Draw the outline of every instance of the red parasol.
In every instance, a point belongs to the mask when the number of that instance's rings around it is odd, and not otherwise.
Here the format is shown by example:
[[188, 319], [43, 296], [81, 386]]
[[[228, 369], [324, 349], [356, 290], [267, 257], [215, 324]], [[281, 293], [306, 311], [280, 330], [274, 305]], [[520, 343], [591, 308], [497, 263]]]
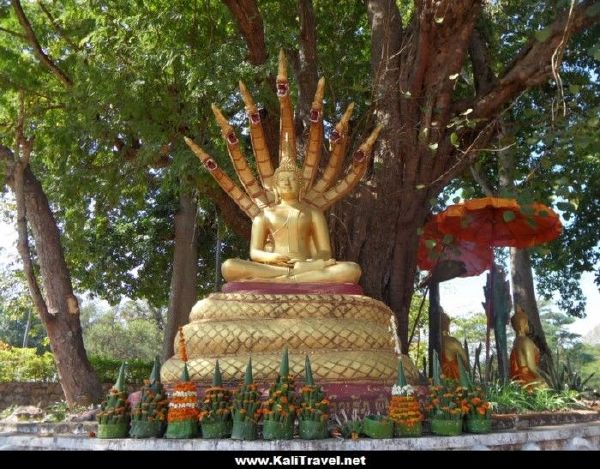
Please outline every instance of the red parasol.
[[[420, 269], [429, 271], [429, 276], [421, 283], [429, 288], [429, 358], [433, 360], [433, 351], [437, 350], [441, 354], [441, 342], [439, 292], [439, 283], [459, 276], [464, 277], [478, 275], [491, 267], [493, 255], [491, 247], [473, 242], [459, 240], [455, 236], [441, 232], [438, 225], [439, 218], [436, 214], [424, 226], [419, 241], [417, 253], [417, 262]], [[423, 295], [417, 318], [411, 331], [410, 342], [412, 339], [424, 305], [425, 295]]]
[[521, 206], [513, 199], [487, 197], [468, 200], [463, 203], [449, 206], [446, 210], [438, 215], [438, 222], [440, 230], [444, 233], [451, 234], [462, 240], [470, 241], [489, 246], [508, 246], [520, 248], [528, 248], [554, 239], [560, 235], [562, 228], [558, 215], [545, 205], [538, 203]]
[[459, 264], [462, 268], [455, 276], [467, 277], [479, 275], [491, 267], [492, 257], [492, 247], [470, 241], [459, 240], [453, 234], [445, 234], [440, 230], [439, 223], [440, 218], [437, 214], [424, 225], [419, 241], [417, 256], [418, 267], [423, 270], [433, 271], [440, 268], [445, 264]]
[[[558, 215], [545, 205], [538, 203], [520, 206], [514, 199], [488, 197], [477, 199], [468, 200], [463, 203], [452, 205], [438, 215], [439, 229], [444, 233], [453, 235], [462, 240], [475, 242], [482, 245], [489, 246], [525, 248], [531, 247], [554, 239], [560, 235], [562, 226]], [[496, 315], [493, 298], [494, 282], [494, 269], [491, 269], [489, 302], [486, 306], [486, 313], [488, 317], [488, 327], [486, 341], [486, 358], [489, 354], [489, 329], [491, 324], [495, 324], [494, 329], [498, 335], [497, 327], [503, 330], [509, 318], [502, 315]], [[498, 360], [504, 371], [502, 376], [506, 376], [506, 359], [503, 355], [501, 360], [499, 347]], [[505, 332], [501, 332], [505, 343]]]

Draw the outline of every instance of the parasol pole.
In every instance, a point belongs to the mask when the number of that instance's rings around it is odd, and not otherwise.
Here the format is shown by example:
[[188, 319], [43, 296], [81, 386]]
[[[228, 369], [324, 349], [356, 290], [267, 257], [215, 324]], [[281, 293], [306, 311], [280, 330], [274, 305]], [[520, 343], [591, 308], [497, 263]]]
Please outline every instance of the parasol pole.
[[429, 370], [430, 376], [433, 376], [433, 356], [436, 351], [439, 357], [441, 353], [441, 324], [439, 283], [432, 280], [429, 284], [429, 312], [428, 316], [429, 322], [429, 351], [428, 355], [429, 363]]

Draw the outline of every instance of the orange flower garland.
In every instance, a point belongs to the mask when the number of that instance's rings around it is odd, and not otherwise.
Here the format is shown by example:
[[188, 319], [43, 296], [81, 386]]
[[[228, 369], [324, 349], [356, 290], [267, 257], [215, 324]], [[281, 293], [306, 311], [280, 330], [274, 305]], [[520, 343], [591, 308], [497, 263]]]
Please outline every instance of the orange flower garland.
[[169, 409], [167, 418], [169, 423], [191, 419], [198, 419], [199, 414], [199, 410], [197, 407], [197, 394], [196, 385], [191, 382], [183, 382], [175, 385], [171, 402], [169, 404]]
[[[200, 412], [197, 405], [198, 402], [196, 385], [192, 382], [188, 381], [184, 381], [176, 384], [169, 404], [167, 419], [168, 423], [189, 420], [198, 420]], [[179, 326], [179, 345], [178, 350], [180, 358], [183, 362], [187, 362], [187, 353], [183, 328]]]
[[406, 427], [412, 427], [423, 420], [423, 417], [420, 411], [419, 404], [414, 395], [404, 395], [406, 396], [396, 395], [391, 397], [389, 412], [389, 416], [396, 424], [405, 426]]

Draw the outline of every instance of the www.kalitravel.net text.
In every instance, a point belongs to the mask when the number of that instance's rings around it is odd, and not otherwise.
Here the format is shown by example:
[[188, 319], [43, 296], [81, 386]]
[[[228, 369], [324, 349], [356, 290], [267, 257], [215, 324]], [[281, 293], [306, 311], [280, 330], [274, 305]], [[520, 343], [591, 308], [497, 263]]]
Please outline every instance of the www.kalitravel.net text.
[[366, 466], [366, 456], [354, 457], [330, 456], [328, 457], [317, 457], [302, 455], [294, 455], [288, 456], [275, 455], [263, 457], [234, 457], [236, 465], [241, 466], [331, 466]]

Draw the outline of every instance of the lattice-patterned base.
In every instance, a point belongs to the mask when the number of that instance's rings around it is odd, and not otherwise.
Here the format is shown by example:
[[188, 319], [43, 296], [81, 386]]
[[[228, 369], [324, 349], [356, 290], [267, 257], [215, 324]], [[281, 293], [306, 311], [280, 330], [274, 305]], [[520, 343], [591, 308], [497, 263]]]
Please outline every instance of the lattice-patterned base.
[[[396, 380], [399, 350], [392, 313], [383, 303], [363, 296], [351, 295], [274, 295], [268, 294], [218, 293], [198, 302], [190, 314], [191, 323], [183, 327], [189, 359], [188, 366], [191, 379], [200, 384], [210, 384], [217, 357], [225, 380], [238, 383], [243, 377], [248, 358], [252, 355], [254, 376], [257, 382], [272, 382], [277, 374], [282, 350], [287, 345], [290, 355], [290, 373], [302, 376], [305, 355], [310, 354], [314, 377], [324, 383], [369, 381], [392, 385]], [[173, 357], [162, 366], [161, 377], [166, 384], [177, 381], [181, 375], [182, 363], [177, 357]], [[403, 357], [405, 371], [409, 380], [416, 382], [419, 373], [407, 357]]]

